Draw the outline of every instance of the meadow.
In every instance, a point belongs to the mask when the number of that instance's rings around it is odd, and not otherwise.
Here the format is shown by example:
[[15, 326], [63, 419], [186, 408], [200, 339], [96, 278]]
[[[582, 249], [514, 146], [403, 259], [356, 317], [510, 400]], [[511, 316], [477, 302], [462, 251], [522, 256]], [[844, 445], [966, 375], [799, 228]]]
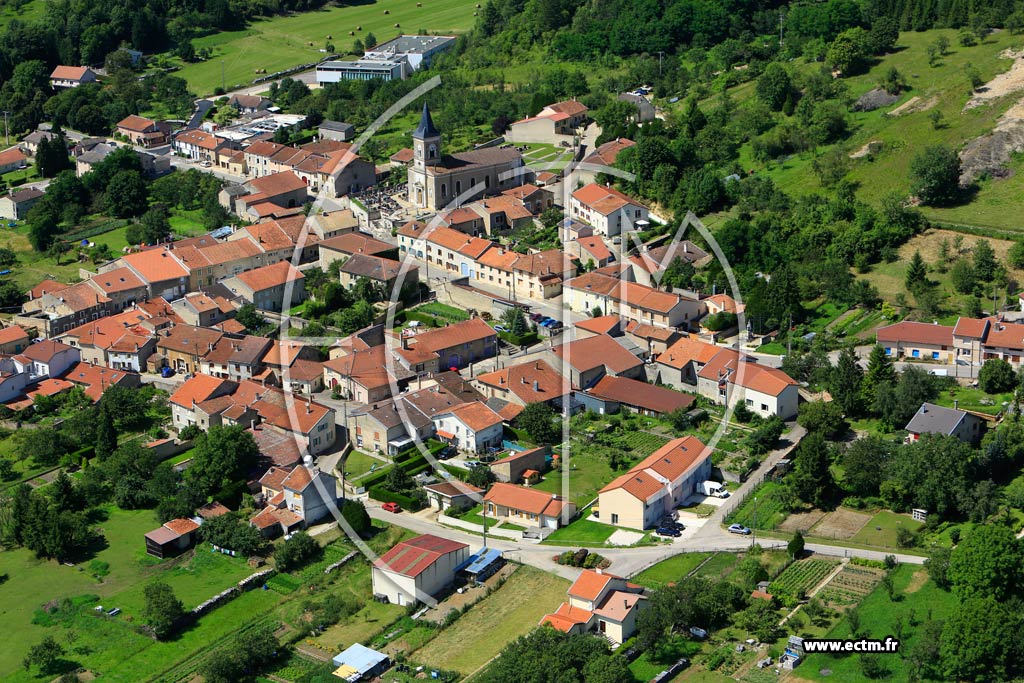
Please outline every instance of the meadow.
[[318, 10], [254, 21], [244, 30], [214, 33], [194, 40], [195, 49], [211, 49], [211, 57], [206, 61], [185, 65], [175, 74], [186, 79], [191, 89], [199, 95], [211, 95], [216, 87], [223, 86], [227, 91], [249, 85], [259, 76], [257, 69], [272, 73], [323, 59], [326, 44], [333, 43], [336, 53], [343, 55], [349, 51], [356, 39], [363, 41], [370, 32], [380, 43], [400, 33], [418, 33], [422, 31], [441, 34], [463, 33], [473, 25], [476, 2], [469, 0], [428, 0], [419, 4], [414, 0], [382, 1], [329, 7]]

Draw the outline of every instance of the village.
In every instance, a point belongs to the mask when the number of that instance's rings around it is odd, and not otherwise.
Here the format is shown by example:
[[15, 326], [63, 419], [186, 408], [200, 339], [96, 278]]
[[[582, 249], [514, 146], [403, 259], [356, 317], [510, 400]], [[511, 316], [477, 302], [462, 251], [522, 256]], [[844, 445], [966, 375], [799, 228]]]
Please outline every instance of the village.
[[[286, 113], [264, 94], [231, 94], [216, 106], [231, 115], [212, 122], [202, 99], [191, 122], [129, 115], [105, 138], [42, 127], [0, 155], [0, 172], [23, 170], [57, 140], [86, 184], [131, 156], [147, 180], [197, 173], [216, 180], [223, 225], [199, 234], [166, 233], [90, 259], [85, 237], [75, 276], [36, 281], [0, 328], [0, 444], [5, 499], [28, 510], [59, 494], [76, 533], [44, 541], [27, 514], [12, 512], [19, 546], [37, 557], [2, 575], [14, 590], [30, 571], [83, 573], [73, 592], [19, 616], [76, 634], [47, 665], [26, 658], [27, 672], [134, 681], [134, 667], [153, 665], [151, 681], [215, 680], [202, 637], [216, 641], [225, 666], [245, 667], [227, 654], [254, 623], [290, 647], [286, 657], [260, 659], [267, 680], [464, 680], [480, 673], [520, 636], [594, 634], [625, 659], [636, 680], [685, 681], [703, 673], [759, 683], [826, 665], [802, 641], [826, 636], [849, 612], [884, 611], [880, 590], [925, 612], [936, 552], [949, 553], [963, 530], [1004, 513], [1017, 535], [1020, 512], [993, 497], [993, 479], [959, 465], [1017, 428], [1024, 306], [943, 321], [885, 320], [846, 346], [814, 347], [814, 331], [794, 342], [783, 321], [767, 332], [747, 323], [742, 291], [677, 282], [670, 274], [707, 270], [721, 251], [711, 234], [677, 231], [659, 208], [614, 186], [616, 160], [638, 143], [620, 136], [603, 142], [591, 111], [576, 99], [553, 101], [484, 144], [458, 150], [419, 101], [408, 145], [378, 164], [360, 154], [362, 131], [347, 123]], [[453, 46], [454, 36], [400, 35], [351, 62], [325, 61], [316, 68], [315, 82], [405, 78]], [[0, 216], [18, 227], [58, 179], [14, 187], [0, 199]], [[89, 67], [58, 66], [50, 76], [53, 88], [75, 88], [98, 79]], [[152, 578], [181, 599], [162, 622], [143, 583]], [[674, 590], [696, 605], [692, 591], [721, 597], [724, 613], [703, 604], [682, 616], [672, 611]], [[638, 123], [655, 117], [643, 88], [623, 94]], [[102, 643], [114, 635], [132, 642], [123, 661]], [[881, 472], [903, 452], [916, 469]], [[173, 636], [188, 656], [167, 651]]]

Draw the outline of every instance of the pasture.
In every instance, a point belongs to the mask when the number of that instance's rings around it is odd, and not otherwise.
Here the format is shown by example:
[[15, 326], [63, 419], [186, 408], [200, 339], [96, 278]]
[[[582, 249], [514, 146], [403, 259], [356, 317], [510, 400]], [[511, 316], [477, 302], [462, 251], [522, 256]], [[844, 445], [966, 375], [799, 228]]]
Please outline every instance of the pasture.
[[213, 55], [206, 61], [183, 65], [176, 75], [187, 80], [191, 89], [199, 95], [211, 95], [216, 87], [223, 85], [227, 91], [249, 85], [259, 76], [257, 68], [271, 73], [322, 59], [327, 43], [333, 44], [337, 53], [343, 55], [350, 51], [356, 38], [365, 42], [367, 34], [372, 33], [379, 43], [403, 33], [415, 34], [423, 30], [431, 33], [446, 34], [464, 32], [473, 25], [476, 2], [468, 0], [389, 0], [368, 3], [327, 7], [313, 11], [255, 21], [243, 30], [216, 33], [195, 39], [193, 44], [197, 50], [208, 47]]

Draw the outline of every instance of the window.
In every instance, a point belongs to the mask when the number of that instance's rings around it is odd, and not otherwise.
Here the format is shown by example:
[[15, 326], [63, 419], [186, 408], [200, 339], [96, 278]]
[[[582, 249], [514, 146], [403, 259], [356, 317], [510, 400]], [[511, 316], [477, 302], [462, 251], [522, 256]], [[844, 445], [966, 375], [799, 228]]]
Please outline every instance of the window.
[[933, 351], [931, 355], [931, 357], [934, 361], [935, 360], [939, 359], [939, 352], [935, 352]]
[[752, 406], [753, 404], [753, 400], [749, 398], [746, 398], [745, 401], [747, 406]]
[[889, 347], [885, 347], [884, 351], [886, 355], [892, 355], [892, 349]]
[[612, 525], [618, 524], [619, 519], [619, 515], [616, 513], [612, 513], [611, 516], [610, 521]]
[[761, 411], [763, 412], [767, 412], [769, 409], [768, 405], [766, 404], [761, 404]]
[[921, 353], [919, 352], [921, 351], [916, 349], [912, 351], [912, 357], [915, 358], [920, 358]]

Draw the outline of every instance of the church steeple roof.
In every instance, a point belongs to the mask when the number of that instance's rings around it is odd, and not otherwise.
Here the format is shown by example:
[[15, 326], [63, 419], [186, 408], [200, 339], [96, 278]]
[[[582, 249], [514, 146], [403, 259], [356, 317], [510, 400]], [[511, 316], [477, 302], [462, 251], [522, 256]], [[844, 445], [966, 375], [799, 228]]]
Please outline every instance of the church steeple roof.
[[419, 124], [413, 133], [413, 139], [421, 139], [439, 137], [440, 133], [433, 123], [428, 105], [424, 103]]

